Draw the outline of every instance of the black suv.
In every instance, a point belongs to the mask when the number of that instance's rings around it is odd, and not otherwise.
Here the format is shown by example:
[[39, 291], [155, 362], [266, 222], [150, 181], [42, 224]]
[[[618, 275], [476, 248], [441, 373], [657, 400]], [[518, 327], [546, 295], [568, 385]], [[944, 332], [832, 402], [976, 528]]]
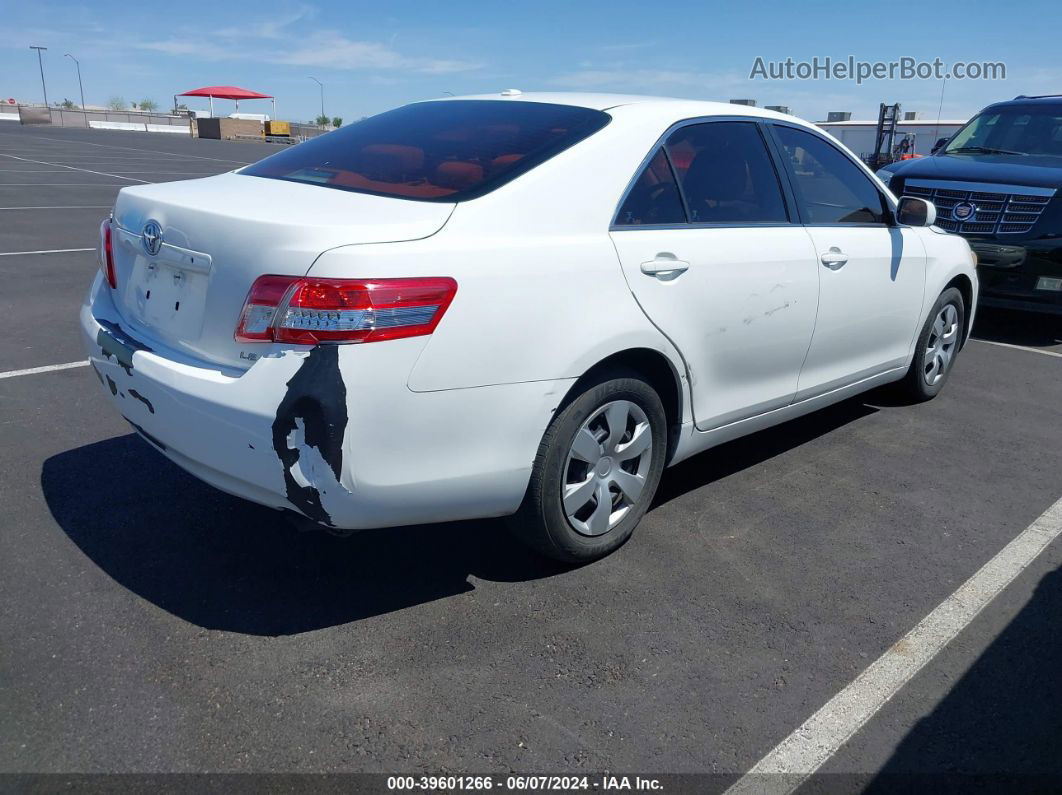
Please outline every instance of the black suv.
[[937, 227], [965, 236], [978, 257], [981, 305], [1062, 313], [1062, 96], [1019, 97], [1011, 101], [996, 103], [983, 109], [932, 156], [889, 164], [876, 172], [895, 194], [926, 198], [937, 207]]

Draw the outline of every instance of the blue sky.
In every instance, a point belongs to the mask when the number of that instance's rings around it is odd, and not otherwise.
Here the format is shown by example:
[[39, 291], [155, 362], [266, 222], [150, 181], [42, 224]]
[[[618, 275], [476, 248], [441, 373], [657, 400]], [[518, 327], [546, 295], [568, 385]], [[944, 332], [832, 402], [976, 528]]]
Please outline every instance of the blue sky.
[[[584, 90], [656, 94], [710, 99], [755, 98], [760, 105], [784, 104], [804, 118], [821, 119], [828, 110], [851, 110], [857, 119], [876, 116], [878, 102], [891, 101], [935, 118], [941, 81], [765, 81], [748, 79], [755, 58], [810, 60], [813, 56], [891, 61], [907, 55], [921, 60], [1004, 61], [1008, 67], [1006, 81], [949, 80], [944, 98], [942, 118], [966, 118], [988, 102], [1022, 93], [1062, 93], [1062, 67], [1057, 58], [1062, 6], [1057, 0], [1031, 0], [1015, 5], [971, 1], [955, 4], [903, 2], [673, 2], [666, 4], [589, 0], [387, 2], [383, 3], [283, 0], [71, 3], [60, 0], [0, 0], [0, 98], [41, 101], [41, 84], [33, 44], [50, 47], [44, 55], [49, 100], [78, 99], [77, 79], [67, 51], [80, 58], [87, 103], [103, 104], [114, 95], [131, 102], [150, 97], [166, 108], [175, 93], [207, 84], [233, 84], [276, 95], [280, 118], [309, 119], [319, 112], [319, 91], [310, 74], [325, 83], [325, 112], [350, 120], [410, 101], [455, 93], [488, 93], [511, 87], [528, 90]], [[268, 112], [268, 103], [246, 103], [240, 110]], [[217, 110], [228, 112], [232, 103], [217, 102]], [[1014, 29], [1008, 31], [1007, 7]]]

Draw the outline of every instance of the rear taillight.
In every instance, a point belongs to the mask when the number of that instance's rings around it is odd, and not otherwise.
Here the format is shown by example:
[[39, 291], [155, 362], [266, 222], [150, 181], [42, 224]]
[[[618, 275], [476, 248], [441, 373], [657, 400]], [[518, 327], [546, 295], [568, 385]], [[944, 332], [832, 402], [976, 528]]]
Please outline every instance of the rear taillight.
[[112, 237], [112, 226], [109, 218], [103, 220], [100, 226], [100, 230], [101, 260], [100, 264], [109, 285], [113, 289], [117, 287], [117, 279], [114, 261]]
[[388, 279], [321, 279], [267, 275], [258, 278], [252, 286], [245, 303], [235, 335], [237, 341], [270, 341], [300, 344], [370, 342], [432, 334], [456, 293], [457, 285], [453, 279], [444, 277]]

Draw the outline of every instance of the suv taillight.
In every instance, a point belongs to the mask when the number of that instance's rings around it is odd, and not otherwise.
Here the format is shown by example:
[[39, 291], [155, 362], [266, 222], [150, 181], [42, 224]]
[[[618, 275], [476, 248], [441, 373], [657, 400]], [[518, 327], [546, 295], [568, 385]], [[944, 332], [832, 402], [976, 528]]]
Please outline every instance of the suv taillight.
[[244, 305], [235, 336], [238, 341], [284, 342], [298, 344], [369, 342], [432, 334], [456, 293], [457, 285], [453, 279], [445, 277], [383, 279], [328, 279], [266, 275], [258, 278], [252, 286]]
[[100, 264], [109, 285], [113, 289], [117, 287], [117, 279], [114, 261], [112, 237], [112, 228], [111, 221], [109, 218], [103, 220], [100, 226], [100, 245], [101, 249]]

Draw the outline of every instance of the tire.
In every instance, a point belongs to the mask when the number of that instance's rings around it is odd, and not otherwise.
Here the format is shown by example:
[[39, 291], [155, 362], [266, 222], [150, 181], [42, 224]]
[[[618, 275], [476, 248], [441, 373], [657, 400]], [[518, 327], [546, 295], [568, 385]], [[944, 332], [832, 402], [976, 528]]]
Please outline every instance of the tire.
[[918, 338], [912, 363], [905, 377], [898, 385], [904, 396], [915, 402], [928, 401], [937, 395], [946, 383], [963, 342], [962, 336], [964, 327], [965, 309], [962, 295], [957, 288], [948, 288], [941, 293], [933, 307]]
[[[586, 384], [584, 390], [557, 411], [539, 446], [526, 496], [518, 512], [508, 519], [509, 526], [524, 543], [545, 556], [573, 565], [604, 558], [627, 541], [650, 505], [660, 481], [665, 462], [667, 442], [667, 420], [659, 394], [634, 371], [616, 370], [605, 373]], [[562, 493], [568, 489], [567, 509]], [[649, 446], [639, 452], [647, 440]]]

